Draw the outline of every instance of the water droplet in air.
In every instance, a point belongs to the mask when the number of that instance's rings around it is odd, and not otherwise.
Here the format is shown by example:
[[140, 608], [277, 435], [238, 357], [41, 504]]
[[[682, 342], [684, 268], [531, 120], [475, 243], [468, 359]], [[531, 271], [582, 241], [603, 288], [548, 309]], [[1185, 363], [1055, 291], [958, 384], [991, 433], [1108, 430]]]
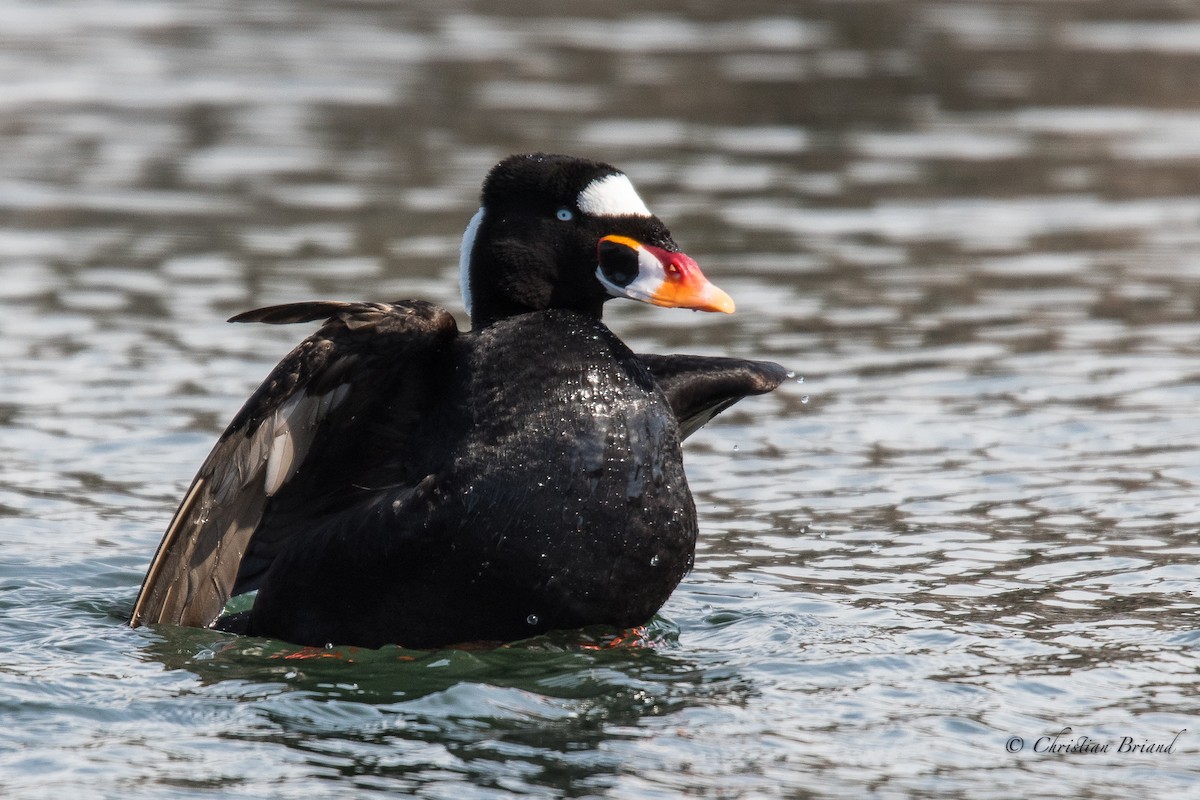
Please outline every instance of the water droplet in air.
[[535, 614], [532, 613], [527, 616], [526, 621], [528, 625], [533, 626], [538, 625], [539, 621], [539, 617]]
[[796, 372], [790, 370], [786, 372], [786, 377], [789, 379], [797, 377], [796, 376]]
[[809, 401], [809, 395], [803, 395], [801, 398], [801, 403], [806, 405]]
[[799, 384], [803, 384], [805, 382], [805, 378], [803, 376], [799, 376], [801, 377], [798, 377], [796, 382]]
[[737, 452], [739, 450], [739, 446], [735, 444], [732, 449], [733, 449], [734, 452]]
[[874, 543], [870, 545], [869, 549], [871, 553], [877, 553], [881, 551], [881, 547], [878, 543]]
[[650, 560], [650, 565], [653, 567], [657, 566], [660, 562], [660, 556], [656, 554]]

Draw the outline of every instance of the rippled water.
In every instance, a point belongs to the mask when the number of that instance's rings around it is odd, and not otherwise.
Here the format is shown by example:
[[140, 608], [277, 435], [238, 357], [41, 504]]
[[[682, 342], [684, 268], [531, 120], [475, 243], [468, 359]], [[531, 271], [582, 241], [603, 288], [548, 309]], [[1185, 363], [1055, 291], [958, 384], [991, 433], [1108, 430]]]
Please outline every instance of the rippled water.
[[[533, 2], [152, 3], [0, 3], [0, 778], [4, 797], [308, 797], [348, 790], [438, 797], [567, 796], [623, 797], [1180, 796], [1200, 778], [1198, 615], [1200, 442], [1200, 12], [1183, 2], [794, 2], [573, 6]], [[609, 323], [636, 348], [771, 357], [799, 373], [777, 394], [743, 403], [689, 441], [686, 456], [703, 528], [697, 566], [640, 641], [614, 643], [606, 632], [562, 635], [493, 651], [309, 651], [203, 631], [124, 627], [139, 581], [177, 500], [212, 441], [255, 384], [304, 331], [223, 324], [236, 311], [296, 299], [428, 297], [457, 311], [456, 246], [486, 169], [503, 154], [536, 148], [592, 155], [625, 167], [682, 244], [740, 304], [731, 319], [612, 304]], [[1169, 754], [1128, 750], [1175, 741]]]

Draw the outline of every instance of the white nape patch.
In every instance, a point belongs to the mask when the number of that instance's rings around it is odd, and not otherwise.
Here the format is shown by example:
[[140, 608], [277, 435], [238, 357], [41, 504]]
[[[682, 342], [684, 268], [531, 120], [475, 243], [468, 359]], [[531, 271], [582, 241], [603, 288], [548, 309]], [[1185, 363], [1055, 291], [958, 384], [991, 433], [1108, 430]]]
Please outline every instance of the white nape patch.
[[465, 309], [470, 316], [472, 309], [472, 300], [470, 282], [470, 266], [476, 237], [484, 216], [484, 209], [480, 208], [471, 219], [465, 229], [460, 249], [460, 289]]
[[617, 173], [599, 178], [590, 183], [578, 196], [577, 203], [580, 210], [587, 214], [595, 216], [625, 216], [648, 217], [653, 216], [636, 191], [628, 177], [623, 174]]

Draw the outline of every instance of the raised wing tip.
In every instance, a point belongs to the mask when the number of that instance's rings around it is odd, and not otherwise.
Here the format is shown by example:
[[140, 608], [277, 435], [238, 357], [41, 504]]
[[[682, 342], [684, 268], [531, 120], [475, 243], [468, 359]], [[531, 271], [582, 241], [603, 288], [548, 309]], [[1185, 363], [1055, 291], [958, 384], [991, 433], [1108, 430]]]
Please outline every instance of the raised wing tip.
[[238, 323], [289, 324], [325, 320], [359, 304], [336, 301], [312, 301], [275, 305], [246, 311], [229, 318], [227, 322]]
[[371, 326], [381, 323], [399, 321], [405, 325], [445, 330], [457, 330], [453, 317], [449, 312], [437, 305], [421, 300], [400, 300], [389, 303], [369, 302], [320, 301], [301, 302], [269, 306], [240, 313], [227, 320], [232, 323], [290, 324], [339, 319], [351, 328]]
[[755, 378], [754, 385], [755, 392], [760, 394], [772, 391], [782, 384], [792, 373], [777, 363], [766, 361], [754, 361], [748, 362]]

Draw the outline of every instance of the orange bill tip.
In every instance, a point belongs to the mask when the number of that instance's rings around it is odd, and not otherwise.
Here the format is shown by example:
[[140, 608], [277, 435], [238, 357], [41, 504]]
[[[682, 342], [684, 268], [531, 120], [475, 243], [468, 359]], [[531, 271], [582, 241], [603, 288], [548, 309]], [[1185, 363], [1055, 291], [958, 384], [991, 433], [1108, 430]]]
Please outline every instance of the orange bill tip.
[[729, 295], [711, 282], [704, 276], [694, 259], [681, 252], [672, 252], [650, 246], [643, 246], [663, 265], [665, 276], [658, 290], [651, 294], [650, 302], [662, 306], [688, 308], [702, 311], [734, 313], [735, 303]]
[[736, 306], [729, 295], [708, 281], [692, 258], [683, 253], [645, 244], [627, 236], [609, 235], [599, 241], [597, 277], [613, 296], [624, 297], [664, 307], [675, 307], [706, 311], [733, 313]]

